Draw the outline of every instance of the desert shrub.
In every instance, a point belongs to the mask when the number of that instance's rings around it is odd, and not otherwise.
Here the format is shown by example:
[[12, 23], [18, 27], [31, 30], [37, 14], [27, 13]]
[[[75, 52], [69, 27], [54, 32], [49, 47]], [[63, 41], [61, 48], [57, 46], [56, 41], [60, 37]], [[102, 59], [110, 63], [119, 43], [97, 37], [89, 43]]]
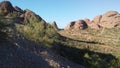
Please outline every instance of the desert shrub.
[[62, 45], [61, 47], [60, 54], [65, 57], [68, 58], [68, 59], [73, 61], [79, 64], [81, 64], [89, 68], [119, 68], [120, 66], [120, 60], [114, 56], [110, 54], [106, 54], [97, 52], [91, 51], [87, 49], [79, 49], [75, 47], [66, 45]]
[[0, 42], [2, 42], [6, 40], [7, 38], [7, 33], [4, 31], [6, 26], [8, 26], [8, 24], [3, 20], [2, 19], [0, 15]]
[[7, 16], [14, 19], [20, 16], [20, 13], [15, 11], [13, 12], [8, 14]]
[[33, 41], [38, 42], [41, 44], [45, 45], [43, 46], [51, 47], [51, 45], [55, 44], [57, 41], [59, 36], [60, 36], [53, 28], [50, 24], [46, 24], [45, 26], [42, 22], [44, 21], [39, 22], [38, 20], [34, 19], [30, 19], [30, 23], [28, 23], [24, 25], [19, 25], [17, 29], [18, 31], [24, 35], [24, 37], [25, 37]]

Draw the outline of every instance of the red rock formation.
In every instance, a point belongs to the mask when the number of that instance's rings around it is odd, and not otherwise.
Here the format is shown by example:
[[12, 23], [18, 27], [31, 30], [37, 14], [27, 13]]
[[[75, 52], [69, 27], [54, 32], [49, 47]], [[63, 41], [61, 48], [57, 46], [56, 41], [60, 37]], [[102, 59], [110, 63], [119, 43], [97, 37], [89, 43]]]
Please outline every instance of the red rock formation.
[[17, 6], [14, 7], [15, 11], [23, 13], [23, 10]]
[[74, 28], [75, 30], [79, 30], [87, 28], [87, 25], [84, 20], [79, 20], [75, 22]]
[[91, 21], [87, 18], [86, 18], [83, 20], [87, 23], [88, 27], [92, 28], [93, 29], [99, 29], [99, 25], [97, 24], [93, 21]]
[[52, 25], [55, 30], [59, 30], [59, 29], [55, 21], [52, 23]]
[[38, 22], [42, 21], [42, 18], [41, 17], [37, 15], [33, 12], [27, 9], [27, 11], [26, 9], [24, 15], [20, 16], [23, 17], [24, 17], [24, 22], [26, 23], [30, 23], [31, 21], [32, 19], [32, 21], [36, 20]]
[[93, 19], [94, 23], [99, 24], [102, 17], [102, 15], [99, 15], [97, 16]]
[[75, 21], [73, 21], [69, 23], [64, 30], [70, 30], [74, 28]]
[[79, 21], [74, 21], [69, 23], [65, 29], [66, 30], [80, 30], [84, 29], [88, 27], [85, 21], [83, 20], [77, 20]]
[[8, 15], [6, 14], [10, 13], [14, 11], [14, 9], [12, 5], [9, 1], [4, 1], [0, 3], [0, 13], [4, 15]]
[[120, 14], [118, 12], [114, 11], [110, 11], [106, 12], [106, 13], [102, 15], [102, 17], [100, 21], [100, 24], [98, 24], [102, 27], [108, 28], [119, 27], [120, 25], [119, 26], [120, 20]]

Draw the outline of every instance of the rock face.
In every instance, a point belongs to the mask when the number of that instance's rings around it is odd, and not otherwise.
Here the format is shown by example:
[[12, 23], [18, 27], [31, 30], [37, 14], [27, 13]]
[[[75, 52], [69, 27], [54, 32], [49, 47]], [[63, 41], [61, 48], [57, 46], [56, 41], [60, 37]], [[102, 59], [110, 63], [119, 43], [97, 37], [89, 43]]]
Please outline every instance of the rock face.
[[74, 28], [75, 30], [79, 30], [87, 28], [87, 25], [84, 20], [79, 20], [75, 22]]
[[[99, 29], [100, 28], [97, 22], [95, 23], [94, 21], [90, 21], [90, 20], [86, 18], [86, 19], [83, 20], [87, 23], [88, 27], [92, 28], [93, 29]], [[95, 20], [96, 18], [94, 20], [96, 21], [98, 20]]]
[[94, 23], [99, 24], [102, 17], [102, 15], [97, 15], [99, 16], [96, 16], [93, 20]]
[[59, 29], [55, 21], [52, 23], [52, 25], [55, 30], [59, 30]]
[[20, 8], [17, 6], [14, 7], [15, 11], [23, 13], [24, 11]]
[[1, 12], [4, 16], [5, 15], [14, 11], [14, 9], [12, 5], [9, 1], [4, 1], [0, 3], [0, 14]]
[[[97, 29], [97, 30], [101, 28], [99, 27], [98, 23], [93, 22], [95, 21], [90, 21], [90, 20], [86, 18], [86, 19], [83, 20], [87, 23], [88, 27], [92, 28], [93, 29]], [[95, 20], [95, 19], [94, 18], [94, 20]]]
[[80, 30], [84, 29], [88, 27], [84, 20], [77, 20], [79, 21], [74, 21], [69, 23], [65, 29], [66, 30], [72, 30], [72, 29], [76, 30]]
[[110, 28], [119, 27], [120, 29], [120, 14], [118, 12], [114, 11], [109, 11], [105, 13], [106, 14], [95, 16], [95, 18], [91, 21], [87, 18], [86, 18], [83, 20], [79, 20], [75, 22], [71, 22], [70, 25], [69, 23], [65, 29], [66, 30], [71, 30], [72, 29], [79, 30], [87, 28], [88, 25], [89, 28], [96, 29], [100, 29], [101, 27], [104, 28]]
[[75, 21], [70, 22], [66, 27], [65, 30], [70, 30], [74, 28]]
[[107, 13], [103, 14], [101, 20], [100, 19], [100, 24], [99, 25], [103, 27], [107, 28], [120, 27], [120, 14], [118, 12], [114, 11], [108, 11]]
[[43, 23], [41, 24], [46, 25], [46, 23], [41, 17], [37, 15], [33, 12], [27, 9], [26, 11], [25, 9], [25, 13], [20, 16], [23, 18], [24, 18], [24, 23], [36, 22]]
[[[5, 18], [12, 18], [13, 15], [16, 18], [16, 21], [20, 21], [25, 23], [30, 23], [32, 20], [33, 22], [35, 21], [44, 24], [45, 26], [46, 22], [39, 16], [33, 12], [29, 10], [25, 10], [24, 12], [22, 9], [16, 6], [14, 7], [12, 5], [9, 1], [3, 1], [3, 2], [0, 2], [0, 15], [4, 16]], [[14, 15], [11, 14], [14, 14]], [[11, 17], [10, 17], [11, 16]], [[16, 16], [16, 17], [15, 16]]]
[[33, 22], [35, 19], [39, 21], [43, 19], [41, 18], [33, 12], [27, 9], [28, 10], [25, 10], [24, 18], [24, 22], [28, 23], [32, 20]]

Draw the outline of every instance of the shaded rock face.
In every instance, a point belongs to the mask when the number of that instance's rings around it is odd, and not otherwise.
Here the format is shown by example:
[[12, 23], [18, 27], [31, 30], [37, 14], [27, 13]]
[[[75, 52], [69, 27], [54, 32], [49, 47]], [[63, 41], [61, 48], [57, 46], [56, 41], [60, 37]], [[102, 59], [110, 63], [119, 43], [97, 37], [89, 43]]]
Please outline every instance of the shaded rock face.
[[99, 24], [101, 27], [110, 28], [116, 27], [120, 27], [120, 14], [118, 12], [114, 11], [108, 11], [107, 13], [103, 14]]
[[12, 5], [9, 1], [4, 1], [0, 3], [0, 13], [4, 14], [2, 15], [8, 15], [6, 14], [10, 13], [14, 11], [14, 9]]

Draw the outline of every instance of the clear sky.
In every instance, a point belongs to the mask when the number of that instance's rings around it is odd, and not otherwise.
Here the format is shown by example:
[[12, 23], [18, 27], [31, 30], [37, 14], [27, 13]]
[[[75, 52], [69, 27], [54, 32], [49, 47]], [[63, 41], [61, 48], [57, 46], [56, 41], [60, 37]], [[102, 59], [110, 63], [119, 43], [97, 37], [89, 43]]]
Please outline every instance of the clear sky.
[[[18, 6], [24, 10], [25, 9], [29, 9], [31, 10], [42, 17], [45, 21], [49, 22], [56, 21], [57, 25], [61, 28], [63, 28], [71, 21], [77, 20], [80, 19], [88, 18], [92, 20], [94, 17], [94, 16], [102, 14], [110, 10], [114, 10], [120, 12], [120, 0], [9, 0], [13, 5], [14, 6]], [[0, 0], [1, 1], [3, 0]]]

